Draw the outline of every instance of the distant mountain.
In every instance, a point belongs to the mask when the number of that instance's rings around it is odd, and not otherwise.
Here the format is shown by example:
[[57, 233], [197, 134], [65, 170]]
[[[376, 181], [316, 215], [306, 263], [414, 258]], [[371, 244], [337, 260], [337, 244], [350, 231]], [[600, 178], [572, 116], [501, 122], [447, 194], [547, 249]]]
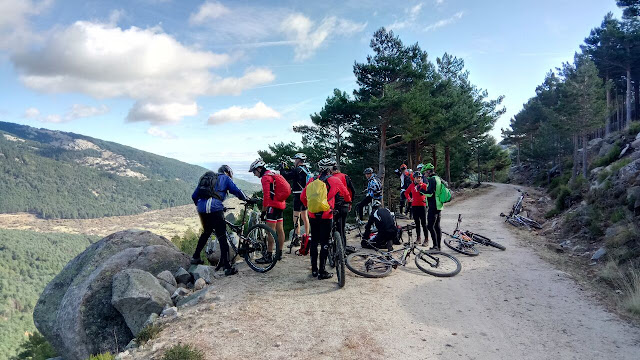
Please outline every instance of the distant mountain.
[[[144, 211], [191, 203], [191, 194], [199, 178], [207, 169], [111, 142], [72, 133], [42, 129], [0, 121], [0, 213], [29, 212], [44, 218], [94, 218], [107, 216], [136, 214]], [[249, 194], [255, 191], [260, 187], [241, 180], [235, 180], [239, 187]]]

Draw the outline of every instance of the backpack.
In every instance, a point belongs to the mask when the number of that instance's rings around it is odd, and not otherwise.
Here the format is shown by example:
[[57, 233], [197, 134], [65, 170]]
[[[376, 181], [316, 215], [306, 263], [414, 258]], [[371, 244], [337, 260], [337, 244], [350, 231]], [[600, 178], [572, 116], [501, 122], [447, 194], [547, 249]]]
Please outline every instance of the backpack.
[[306, 175], [305, 183], [303, 184], [307, 184], [312, 177], [312, 175], [310, 171], [309, 171], [305, 165], [301, 165], [300, 167], [302, 170]]
[[218, 174], [212, 171], [209, 171], [203, 174], [199, 180], [197, 190], [197, 198], [202, 199], [214, 198], [222, 202], [221, 196], [214, 190], [218, 182]]
[[330, 210], [330, 206], [327, 198], [328, 192], [328, 188], [326, 183], [318, 177], [307, 185], [306, 189], [307, 205], [309, 212], [314, 213], [319, 213]]
[[452, 198], [452, 194], [451, 192], [447, 187], [444, 181], [443, 181], [438, 177], [436, 177], [436, 195], [439, 201], [443, 204], [450, 202]]
[[308, 254], [310, 246], [310, 235], [304, 233], [301, 237], [301, 242], [300, 247], [295, 253], [300, 256], [305, 256]]
[[271, 175], [274, 179], [273, 200], [278, 201], [284, 201], [288, 198], [291, 193], [291, 187], [290, 185], [283, 176], [278, 174], [273, 173], [269, 175]]

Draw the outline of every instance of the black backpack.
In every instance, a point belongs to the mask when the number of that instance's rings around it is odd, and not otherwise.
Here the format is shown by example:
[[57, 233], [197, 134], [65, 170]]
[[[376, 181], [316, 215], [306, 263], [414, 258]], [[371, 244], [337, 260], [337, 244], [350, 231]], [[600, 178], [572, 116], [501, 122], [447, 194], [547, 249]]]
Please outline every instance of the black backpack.
[[215, 191], [215, 187], [218, 182], [218, 174], [212, 171], [209, 171], [202, 175], [199, 181], [197, 191], [197, 198], [202, 199], [214, 198], [222, 202], [221, 196]]

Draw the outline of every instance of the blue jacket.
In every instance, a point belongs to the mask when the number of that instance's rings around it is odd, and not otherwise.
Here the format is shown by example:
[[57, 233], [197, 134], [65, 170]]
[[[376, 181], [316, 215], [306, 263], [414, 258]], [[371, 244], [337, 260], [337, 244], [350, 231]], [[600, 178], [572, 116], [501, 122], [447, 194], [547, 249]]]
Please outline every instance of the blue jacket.
[[[222, 199], [224, 201], [227, 195], [227, 192], [229, 192], [237, 197], [241, 200], [247, 200], [248, 198], [226, 174], [218, 174], [218, 180], [215, 189]], [[200, 213], [209, 213], [223, 210], [224, 206], [221, 201], [214, 198], [202, 199], [197, 199], [197, 192], [198, 188], [197, 187], [192, 195], [192, 199], [197, 207], [197, 211]]]
[[367, 195], [372, 198], [378, 200], [382, 199], [382, 188], [380, 180], [379, 180], [375, 174], [372, 174], [368, 181], [367, 190]]

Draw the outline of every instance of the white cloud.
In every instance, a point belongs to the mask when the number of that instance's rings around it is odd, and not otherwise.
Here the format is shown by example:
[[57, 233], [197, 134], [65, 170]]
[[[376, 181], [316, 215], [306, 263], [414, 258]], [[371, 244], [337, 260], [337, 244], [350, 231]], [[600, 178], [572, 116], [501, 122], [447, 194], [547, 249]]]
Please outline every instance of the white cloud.
[[451, 17], [446, 19], [441, 20], [428, 26], [424, 28], [424, 31], [431, 31], [446, 26], [455, 22], [463, 17], [463, 13], [462, 10]]
[[147, 130], [147, 134], [148, 134], [152, 136], [170, 140], [178, 138], [174, 135], [164, 130], [157, 128], [159, 127], [152, 126]]
[[24, 115], [25, 118], [36, 118], [40, 115], [40, 111], [36, 108], [33, 107], [26, 109]]
[[218, 2], [209, 2], [209, 1], [202, 4], [197, 13], [191, 14], [189, 19], [189, 23], [194, 24], [200, 24], [204, 23], [209, 20], [217, 19], [231, 13], [229, 9], [222, 4]]
[[442, 5], [444, 2], [444, 0], [436, 0], [436, 4], [438, 5]]
[[77, 92], [100, 98], [126, 97], [137, 101], [127, 117], [127, 121], [147, 121], [154, 123], [179, 122], [182, 116], [191, 116], [197, 113], [195, 98], [199, 96], [236, 95], [247, 89], [271, 82], [276, 78], [269, 69], [250, 69], [241, 77], [224, 78], [213, 74], [210, 70], [230, 64], [234, 59], [227, 54], [219, 54], [187, 47], [158, 28], [143, 29], [135, 27], [123, 29], [114, 25], [79, 21], [66, 28], [58, 28], [48, 33], [45, 45], [39, 48], [13, 54], [11, 59], [20, 73], [20, 78], [24, 85], [34, 90], [51, 93]]
[[61, 116], [59, 115], [54, 115], [47, 115], [46, 117], [38, 119], [43, 122], [54, 123], [61, 123], [65, 122]]
[[348, 20], [338, 18], [334, 16], [328, 17], [322, 20], [320, 24], [316, 26], [314, 22], [307, 17], [301, 14], [292, 14], [285, 19], [281, 25], [281, 30], [289, 40], [295, 41], [295, 60], [299, 61], [304, 60], [312, 56], [318, 48], [319, 48], [329, 39], [335, 36], [347, 36], [362, 31], [366, 27], [366, 23], [362, 24], [355, 23]]
[[235, 106], [225, 109], [216, 112], [209, 117], [208, 123], [214, 125], [229, 122], [241, 122], [247, 120], [256, 120], [276, 118], [281, 117], [281, 114], [275, 110], [267, 106], [262, 102], [258, 102], [257, 104], [250, 108]]
[[397, 30], [414, 26], [423, 7], [423, 3], [420, 3], [410, 8], [407, 8], [404, 10], [405, 14], [402, 18], [403, 20], [399, 21], [397, 20], [392, 24], [387, 26], [388, 29]]
[[126, 12], [122, 9], [112, 10], [109, 16], [109, 24], [116, 25], [126, 14]]
[[37, 39], [37, 35], [32, 31], [29, 21], [30, 17], [38, 15], [49, 8], [54, 0], [43, 0], [39, 1], [27, 0], [0, 0], [0, 49], [16, 49], [23, 48], [30, 44]]

